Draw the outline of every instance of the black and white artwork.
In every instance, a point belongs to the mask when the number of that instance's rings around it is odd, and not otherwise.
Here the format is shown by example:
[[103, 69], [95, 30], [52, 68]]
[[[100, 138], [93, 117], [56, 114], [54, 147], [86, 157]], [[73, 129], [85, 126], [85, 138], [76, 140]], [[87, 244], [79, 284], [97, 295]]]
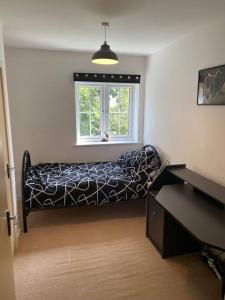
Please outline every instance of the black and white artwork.
[[26, 177], [25, 186], [26, 197], [25, 202], [26, 211], [43, 208], [76, 206], [91, 205], [102, 205], [107, 203], [124, 201], [130, 199], [137, 199], [145, 196], [147, 189], [147, 182], [152, 180], [160, 165], [160, 159], [157, 152], [145, 150], [129, 151], [122, 155], [118, 161], [114, 162], [76, 163], [49, 163], [39, 164], [35, 166], [30, 166]]
[[219, 66], [202, 70], [199, 71], [198, 90], [198, 95], [197, 104], [202, 105], [225, 105], [225, 65], [220, 65], [222, 66]]

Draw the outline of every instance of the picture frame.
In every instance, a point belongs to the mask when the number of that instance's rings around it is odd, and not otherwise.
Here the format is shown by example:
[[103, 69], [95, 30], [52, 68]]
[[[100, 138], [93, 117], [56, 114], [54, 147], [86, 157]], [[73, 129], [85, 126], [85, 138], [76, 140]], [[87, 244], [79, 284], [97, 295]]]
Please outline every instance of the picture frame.
[[225, 105], [225, 65], [220, 65], [213, 67], [209, 68], [200, 70], [198, 76], [198, 85], [197, 104], [200, 105]]

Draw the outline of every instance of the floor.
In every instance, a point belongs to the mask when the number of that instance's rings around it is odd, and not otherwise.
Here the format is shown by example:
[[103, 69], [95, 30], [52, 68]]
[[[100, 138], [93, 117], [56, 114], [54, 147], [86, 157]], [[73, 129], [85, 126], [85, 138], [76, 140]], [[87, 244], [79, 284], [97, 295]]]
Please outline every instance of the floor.
[[19, 247], [15, 257], [14, 264], [17, 300], [126, 300], [213, 300], [220, 299], [220, 284], [213, 274], [203, 263], [196, 254], [181, 256], [164, 260], [160, 256], [149, 240], [145, 238], [145, 202], [139, 201], [126, 202], [112, 206], [94, 207], [86, 207], [74, 209], [66, 209], [33, 213], [29, 217], [29, 230], [27, 234], [22, 234]]

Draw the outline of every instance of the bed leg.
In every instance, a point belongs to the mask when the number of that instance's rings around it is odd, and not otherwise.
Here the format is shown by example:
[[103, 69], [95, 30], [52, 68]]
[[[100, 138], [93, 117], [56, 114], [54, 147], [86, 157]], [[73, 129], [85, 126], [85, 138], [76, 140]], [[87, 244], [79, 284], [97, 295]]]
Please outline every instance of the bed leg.
[[25, 212], [23, 212], [23, 225], [24, 233], [27, 233], [27, 215], [29, 215]]

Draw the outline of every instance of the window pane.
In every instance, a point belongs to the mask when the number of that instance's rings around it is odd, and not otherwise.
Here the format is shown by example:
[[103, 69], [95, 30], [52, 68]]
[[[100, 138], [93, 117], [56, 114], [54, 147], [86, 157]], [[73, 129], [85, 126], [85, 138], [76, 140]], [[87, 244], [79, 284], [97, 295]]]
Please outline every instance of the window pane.
[[109, 131], [110, 135], [128, 136], [129, 134], [129, 124], [130, 102], [130, 88], [128, 87], [111, 87], [109, 90], [109, 116], [108, 121]]
[[100, 87], [88, 86], [82, 86], [79, 88], [80, 98], [80, 112], [99, 111], [101, 110], [101, 89]]
[[120, 114], [120, 135], [129, 135], [129, 116], [126, 114]]
[[80, 100], [80, 112], [88, 112], [89, 110], [89, 100], [90, 92], [89, 87], [81, 87], [79, 88]]
[[92, 113], [91, 116], [91, 135], [94, 136], [100, 136], [101, 134], [101, 121], [100, 112], [95, 112], [97, 113]]
[[79, 89], [79, 94], [80, 104], [79, 102], [80, 110], [80, 136], [93, 137], [97, 136], [101, 136], [101, 118], [102, 118], [101, 114], [102, 92], [102, 87], [100, 86], [90, 86], [86, 85], [88, 86], [80, 86]]
[[119, 114], [117, 113], [111, 113], [113, 114], [109, 114], [109, 134], [112, 135], [119, 135]]
[[109, 134], [115, 136], [125, 136], [129, 135], [129, 117], [127, 114], [119, 113], [112, 113], [110, 114], [109, 115]]
[[80, 116], [80, 136], [90, 136], [90, 115], [86, 113], [81, 113]]
[[130, 92], [130, 88], [126, 87], [111, 87], [109, 91], [109, 112], [129, 112], [129, 106]]
[[97, 87], [92, 87], [94, 88], [90, 88], [90, 111], [96, 112], [94, 111], [96, 111], [100, 112], [101, 110], [101, 89]]

